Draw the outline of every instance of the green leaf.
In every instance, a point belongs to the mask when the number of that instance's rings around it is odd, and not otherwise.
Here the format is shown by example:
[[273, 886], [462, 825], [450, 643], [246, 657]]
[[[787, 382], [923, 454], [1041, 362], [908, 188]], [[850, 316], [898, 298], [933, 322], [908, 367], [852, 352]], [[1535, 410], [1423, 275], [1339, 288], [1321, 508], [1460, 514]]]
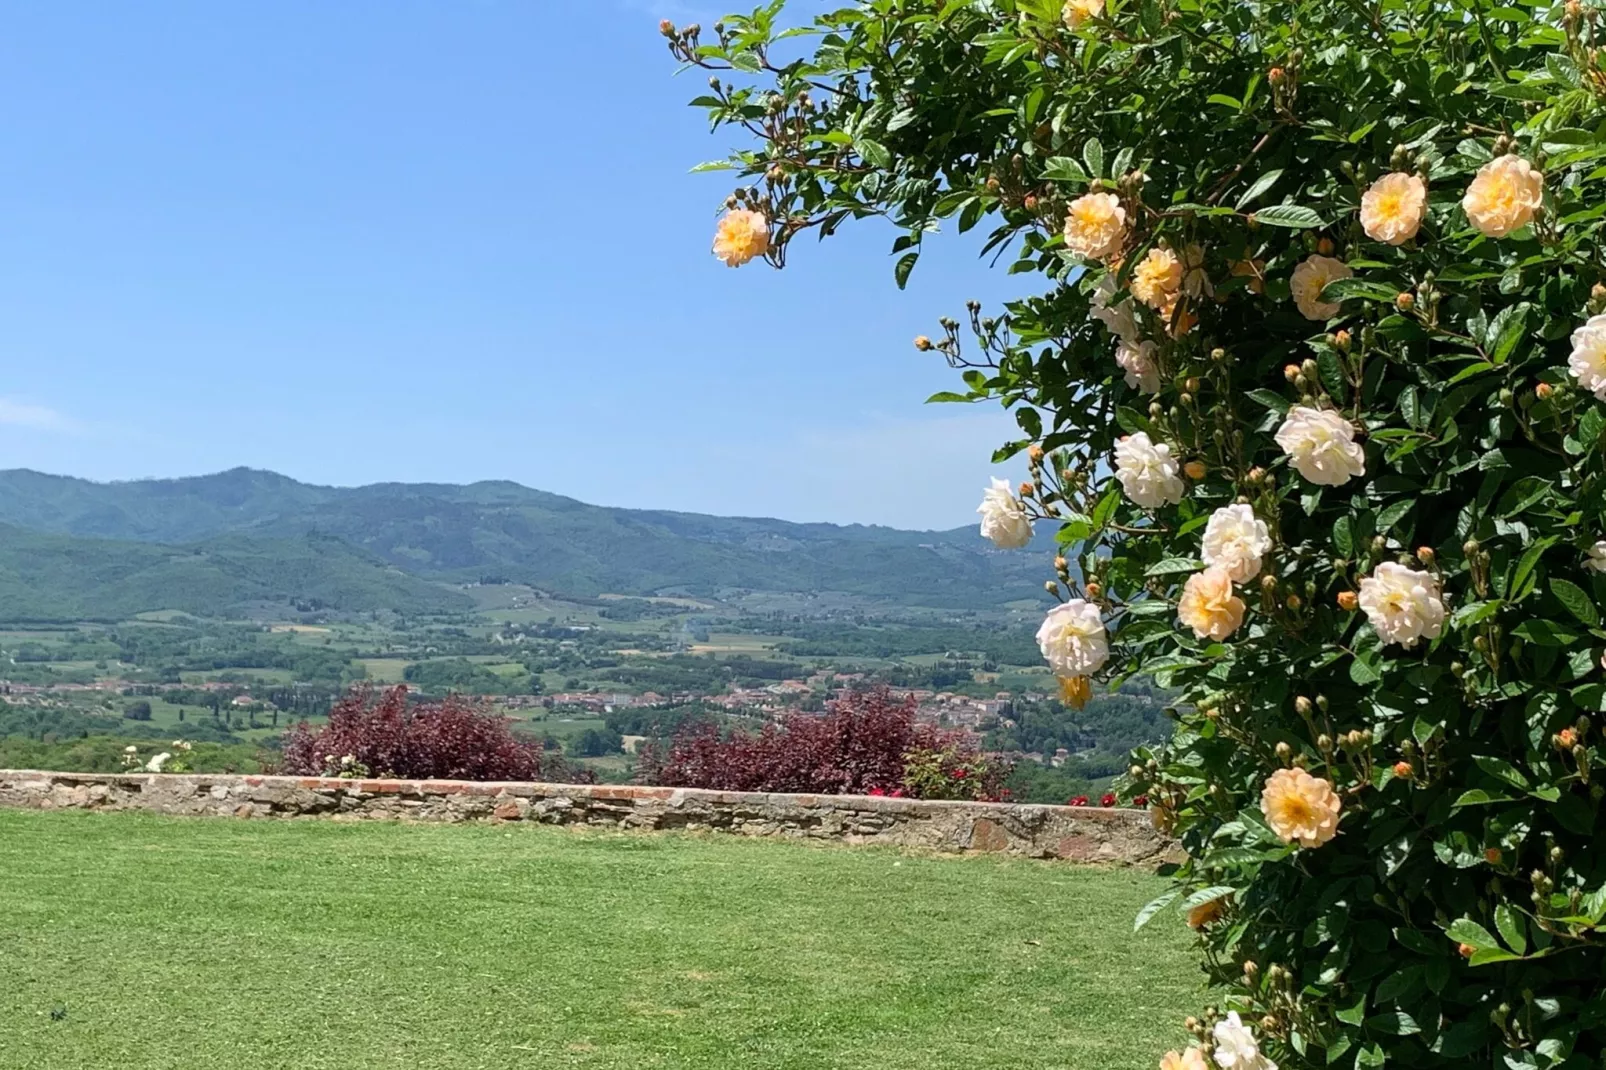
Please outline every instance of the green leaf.
[[1526, 925], [1524, 919], [1509, 904], [1501, 903], [1495, 908], [1495, 919], [1498, 930], [1508, 946], [1519, 955], [1525, 954], [1527, 950]]
[[1500, 311], [1490, 323], [1487, 333], [1490, 360], [1497, 365], [1506, 361], [1522, 338], [1525, 331], [1528, 305], [1507, 306]]
[[919, 251], [906, 253], [895, 265], [895, 281], [900, 290], [906, 288], [908, 278], [920, 256]]
[[700, 163], [690, 169], [689, 173], [701, 173], [736, 169], [736, 164], [729, 160], [715, 160]]
[[1474, 756], [1474, 763], [1486, 773], [1499, 779], [1512, 786], [1524, 791], [1528, 790], [1530, 786], [1528, 778], [1507, 761], [1493, 756]]
[[891, 153], [885, 146], [874, 140], [866, 138], [855, 139], [855, 149], [866, 163], [874, 167], [885, 169], [891, 167], [892, 161]]
[[1104, 152], [1101, 142], [1096, 138], [1090, 138], [1083, 146], [1083, 159], [1087, 166], [1090, 176], [1096, 178], [1102, 177], [1104, 172]]
[[1200, 570], [1204, 567], [1202, 562], [1193, 559], [1177, 558], [1171, 558], [1160, 561], [1146, 570], [1145, 575], [1150, 577], [1195, 572]]
[[1178, 899], [1181, 894], [1181, 890], [1172, 890], [1161, 895], [1152, 900], [1141, 909], [1136, 917], [1133, 931], [1137, 932], [1143, 928], [1162, 910]]
[[1249, 391], [1246, 396], [1264, 406], [1280, 414], [1286, 414], [1292, 406], [1291, 402], [1283, 396], [1267, 389], [1262, 388]]
[[1601, 615], [1591, 596], [1581, 587], [1565, 579], [1554, 578], [1549, 581], [1550, 591], [1574, 617], [1589, 627], [1598, 627], [1601, 623]]
[[1089, 180], [1089, 176], [1078, 161], [1072, 157], [1049, 157], [1041, 176], [1046, 180], [1085, 183]]
[[1374, 1032], [1395, 1036], [1415, 1035], [1421, 1031], [1417, 1023], [1409, 1014], [1399, 1010], [1390, 1010], [1368, 1017], [1365, 1021], [1365, 1028]]
[[1181, 905], [1182, 910], [1191, 910], [1199, 906], [1233, 895], [1238, 890], [1231, 886], [1211, 886], [1197, 891], [1190, 895]]
[[1294, 229], [1317, 228], [1325, 225], [1321, 217], [1313, 210], [1307, 207], [1289, 204], [1279, 204], [1256, 211], [1253, 218], [1260, 224]]
[[1498, 940], [1485, 928], [1469, 919], [1463, 918], [1453, 922], [1446, 931], [1447, 938], [1459, 944], [1465, 944], [1477, 950], [1501, 948]]
[[1283, 173], [1283, 169], [1274, 169], [1261, 174], [1238, 199], [1236, 206], [1240, 210], [1266, 192], [1279, 180]]

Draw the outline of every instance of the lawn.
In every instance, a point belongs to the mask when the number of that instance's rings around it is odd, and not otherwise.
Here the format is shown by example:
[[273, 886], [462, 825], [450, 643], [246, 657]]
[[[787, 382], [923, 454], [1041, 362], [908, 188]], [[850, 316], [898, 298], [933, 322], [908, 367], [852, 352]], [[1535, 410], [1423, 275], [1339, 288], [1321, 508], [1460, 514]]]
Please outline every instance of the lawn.
[[889, 850], [665, 834], [610, 834], [535, 826], [419, 826], [166, 819], [145, 814], [0, 812], [0, 1062], [10, 1070], [189, 1068], [534, 1068], [782, 1070], [1150, 1070], [1203, 998], [1182, 925], [1169, 914], [1135, 937], [1130, 919], [1163, 883], [1152, 875], [1002, 859], [905, 856]]

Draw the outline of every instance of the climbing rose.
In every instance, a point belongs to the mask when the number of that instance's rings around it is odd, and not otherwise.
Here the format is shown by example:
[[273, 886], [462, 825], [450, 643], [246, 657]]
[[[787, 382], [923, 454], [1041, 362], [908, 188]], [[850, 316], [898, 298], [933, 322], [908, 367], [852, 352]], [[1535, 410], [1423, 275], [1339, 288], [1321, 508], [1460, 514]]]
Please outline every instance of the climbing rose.
[[739, 267], [764, 254], [769, 246], [769, 231], [768, 220], [761, 212], [745, 209], [733, 209], [719, 221], [713, 245], [713, 254], [730, 267]]
[[1125, 298], [1114, 305], [1110, 304], [1118, 289], [1115, 276], [1106, 274], [1091, 296], [1092, 316], [1103, 324], [1107, 331], [1123, 340], [1136, 341], [1138, 333], [1138, 327], [1131, 299]]
[[1584, 563], [1591, 569], [1600, 572], [1606, 572], [1606, 541], [1596, 541], [1587, 552], [1587, 559]]
[[1183, 265], [1174, 252], [1163, 246], [1155, 246], [1149, 250], [1144, 259], [1134, 268], [1129, 284], [1130, 291], [1139, 300], [1158, 310], [1169, 304], [1180, 289], [1183, 275]]
[[1381, 177], [1364, 193], [1361, 203], [1361, 221], [1365, 233], [1375, 240], [1398, 246], [1415, 236], [1423, 220], [1426, 208], [1427, 190], [1421, 178], [1407, 172], [1392, 172]]
[[1127, 386], [1151, 394], [1160, 390], [1160, 378], [1154, 362], [1155, 343], [1151, 341], [1134, 342], [1123, 339], [1117, 345], [1115, 357], [1117, 364], [1125, 373], [1124, 379]]
[[1062, 677], [1086, 677], [1094, 673], [1105, 664], [1109, 655], [1107, 635], [1098, 606], [1081, 599], [1073, 599], [1050, 609], [1036, 635], [1043, 656], [1056, 674]]
[[1252, 1031], [1242, 1023], [1239, 1013], [1234, 1011], [1229, 1013], [1226, 1019], [1216, 1023], [1213, 1033], [1215, 1044], [1214, 1058], [1221, 1070], [1277, 1070], [1277, 1065], [1261, 1054]]
[[1172, 456], [1168, 444], [1154, 444], [1146, 433], [1138, 432], [1117, 441], [1114, 453], [1116, 475], [1128, 497], [1139, 506], [1152, 509], [1167, 504], [1175, 504], [1181, 501], [1185, 491], [1178, 463]]
[[1188, 577], [1177, 610], [1181, 622], [1191, 628], [1199, 639], [1224, 640], [1239, 628], [1242, 623], [1246, 607], [1244, 602], [1234, 595], [1232, 577], [1224, 568], [1214, 566]]
[[1272, 830], [1286, 843], [1296, 843], [1303, 848], [1317, 848], [1336, 837], [1341, 800], [1328, 781], [1313, 776], [1304, 769], [1278, 769], [1269, 777], [1263, 790], [1261, 809]]
[[1337, 486], [1365, 473], [1364, 451], [1354, 441], [1354, 428], [1336, 412], [1295, 405], [1290, 411], [1274, 437], [1298, 473], [1307, 480], [1318, 485]]
[[1066, 24], [1072, 29], [1076, 29], [1089, 19], [1097, 17], [1103, 13], [1105, 5], [1105, 0], [1066, 0], [1063, 7], [1063, 17]]
[[1261, 571], [1263, 555], [1272, 548], [1267, 524], [1256, 517], [1252, 508], [1245, 504], [1234, 504], [1219, 508], [1211, 516], [1203, 534], [1201, 557], [1207, 565], [1223, 567], [1237, 583], [1247, 582]]
[[1180, 1053], [1175, 1051], [1169, 1052], [1163, 1057], [1160, 1063], [1160, 1070], [1209, 1070], [1203, 1054], [1199, 1048], [1189, 1048]]
[[[1125, 224], [1126, 212], [1116, 195], [1105, 192], [1084, 194], [1070, 204], [1064, 226], [1064, 236], [1067, 247], [1080, 258], [1101, 261], [1115, 257], [1120, 253], [1126, 234]], [[1102, 8], [1102, 0], [1080, 0], [1086, 3], [1096, 3]]]
[[1358, 603], [1384, 643], [1398, 643], [1410, 649], [1421, 638], [1433, 639], [1440, 635], [1446, 616], [1438, 580], [1431, 574], [1391, 562], [1386, 562], [1377, 566], [1372, 576], [1360, 580]]
[[1291, 279], [1291, 291], [1298, 309], [1306, 318], [1323, 322], [1337, 315], [1340, 309], [1340, 302], [1324, 302], [1320, 300], [1323, 289], [1334, 280], [1351, 277], [1354, 273], [1344, 262], [1330, 257], [1313, 254], [1295, 267]]
[[1057, 677], [1060, 699], [1065, 706], [1078, 710], [1084, 710], [1091, 698], [1091, 683], [1086, 676], [1076, 676], [1074, 677]]
[[1032, 523], [1022, 503], [1014, 494], [1010, 485], [1005, 479], [993, 478], [977, 511], [981, 516], [980, 533], [996, 546], [1005, 549], [1017, 549], [1025, 546], [1030, 542], [1033, 532]]
[[1569, 371], [1583, 389], [1591, 391], [1597, 399], [1606, 400], [1606, 314], [1591, 317], [1585, 324], [1574, 331], [1571, 336], [1572, 348], [1568, 361]]
[[1544, 176], [1523, 158], [1508, 154], [1489, 161], [1480, 169], [1466, 191], [1462, 201], [1462, 206], [1470, 222], [1483, 234], [1497, 238], [1504, 237], [1529, 223], [1543, 200]]

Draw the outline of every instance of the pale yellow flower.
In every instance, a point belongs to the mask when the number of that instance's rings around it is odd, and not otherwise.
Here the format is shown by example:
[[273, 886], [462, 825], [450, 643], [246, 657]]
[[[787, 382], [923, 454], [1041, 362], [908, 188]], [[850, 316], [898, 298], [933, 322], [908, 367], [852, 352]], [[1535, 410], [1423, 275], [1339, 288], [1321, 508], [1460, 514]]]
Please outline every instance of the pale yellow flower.
[[1129, 285], [1130, 292], [1140, 301], [1157, 310], [1173, 301], [1181, 286], [1183, 275], [1183, 264], [1172, 250], [1163, 246], [1156, 246], [1151, 248], [1133, 270]]
[[1404, 172], [1393, 172], [1383, 176], [1373, 183], [1363, 195], [1361, 203], [1361, 220], [1365, 233], [1375, 240], [1398, 246], [1415, 236], [1424, 218], [1427, 200], [1426, 184], [1416, 175]]
[[1352, 270], [1342, 261], [1322, 255], [1312, 255], [1294, 268], [1291, 280], [1291, 290], [1295, 303], [1302, 315], [1313, 320], [1324, 321], [1336, 315], [1340, 309], [1340, 302], [1324, 302], [1320, 300], [1323, 289], [1332, 281], [1353, 276]]
[[1506, 236], [1531, 222], [1542, 201], [1545, 177], [1525, 160], [1515, 155], [1508, 154], [1490, 161], [1480, 169], [1464, 195], [1461, 205], [1473, 226], [1485, 235], [1498, 238]]
[[1161, 1059], [1160, 1070], [1210, 1070], [1201, 1049], [1195, 1048], [1189, 1048], [1180, 1053], [1175, 1051], [1169, 1052]]
[[1606, 401], [1606, 315], [1594, 315], [1571, 335], [1572, 348], [1568, 361], [1570, 374], [1576, 379], [1581, 387], [1592, 392], [1597, 399]]
[[1295, 843], [1304, 848], [1320, 847], [1336, 837], [1342, 802], [1330, 782], [1313, 776], [1303, 769], [1280, 769], [1268, 779], [1263, 791], [1261, 809], [1272, 830], [1286, 843]]
[[1191, 909], [1187, 916], [1187, 924], [1195, 930], [1201, 930], [1218, 920], [1225, 915], [1227, 903], [1231, 896], [1225, 896], [1205, 902]]
[[1065, 706], [1078, 710], [1083, 710], [1091, 699], [1091, 681], [1085, 676], [1063, 677], [1058, 677], [1060, 699]]
[[1102, 15], [1105, 7], [1105, 0], [1066, 0], [1063, 6], [1063, 18], [1066, 24], [1072, 29], [1078, 29], [1087, 21]]
[[733, 209], [719, 220], [713, 245], [713, 254], [729, 267], [739, 267], [766, 253], [770, 242], [768, 219], [761, 212], [747, 209]]
[[1227, 638], [1241, 626], [1246, 608], [1245, 603], [1234, 594], [1232, 576], [1224, 567], [1212, 566], [1188, 578], [1179, 602], [1178, 615], [1181, 622], [1192, 629], [1197, 637], [1220, 641]]
[[1106, 192], [1096, 192], [1083, 195], [1070, 204], [1064, 226], [1064, 236], [1067, 247], [1080, 258], [1091, 260], [1106, 260], [1119, 254], [1126, 238], [1126, 212], [1116, 195]]
[[1371, 576], [1362, 579], [1359, 586], [1358, 604], [1385, 643], [1396, 643], [1411, 649], [1421, 638], [1434, 639], [1440, 636], [1447, 616], [1439, 580], [1433, 574], [1392, 562], [1378, 564]]

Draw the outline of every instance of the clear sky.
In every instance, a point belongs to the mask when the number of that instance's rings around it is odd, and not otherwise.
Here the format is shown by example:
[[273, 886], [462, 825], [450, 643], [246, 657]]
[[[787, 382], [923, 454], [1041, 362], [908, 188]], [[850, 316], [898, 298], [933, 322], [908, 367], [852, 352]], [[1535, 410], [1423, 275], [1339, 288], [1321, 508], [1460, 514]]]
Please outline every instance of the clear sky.
[[0, 465], [108, 479], [197, 474], [248, 464], [316, 483], [505, 479], [603, 504], [924, 528], [968, 523], [1011, 422], [997, 407], [923, 406], [929, 393], [958, 387], [957, 373], [910, 343], [967, 300], [1007, 293], [1001, 272], [985, 272], [968, 237], [938, 240], [902, 294], [891, 281], [890, 231], [871, 223], [825, 244], [795, 244], [787, 270], [724, 268], [708, 254], [712, 228], [730, 176], [686, 172], [738, 143], [683, 104], [703, 86], [698, 71], [678, 76], [655, 27], [659, 16], [712, 23], [718, 7], [670, 0], [156, 0], [141, 4], [57, 0], [10, 6], [0, 38], [0, 317], [7, 375], [0, 383]]

